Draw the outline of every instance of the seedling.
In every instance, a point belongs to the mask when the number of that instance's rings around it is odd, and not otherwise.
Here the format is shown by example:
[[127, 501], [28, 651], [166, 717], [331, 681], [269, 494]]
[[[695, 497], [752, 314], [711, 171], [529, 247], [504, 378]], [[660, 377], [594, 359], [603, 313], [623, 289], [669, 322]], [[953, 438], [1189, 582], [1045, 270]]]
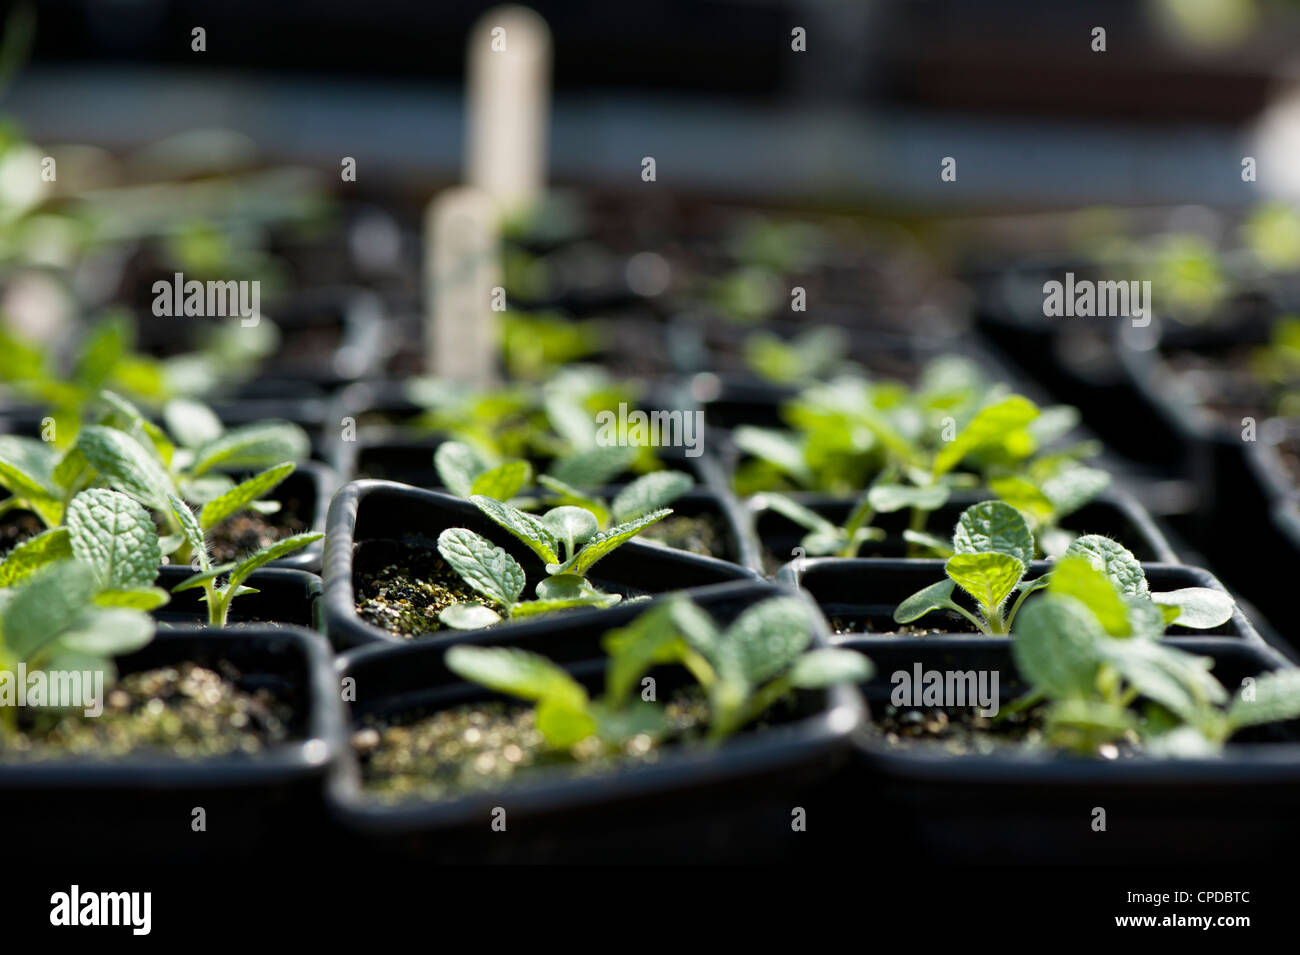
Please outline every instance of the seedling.
[[801, 385], [826, 375], [845, 363], [848, 349], [847, 336], [836, 326], [820, 326], [804, 332], [787, 341], [769, 332], [756, 332], [746, 339], [744, 349], [745, 360], [750, 369], [765, 380], [784, 385]]
[[1049, 557], [1061, 556], [1076, 535], [1060, 526], [1060, 522], [1093, 500], [1110, 485], [1109, 472], [1084, 465], [1069, 454], [1051, 454], [1029, 462], [1020, 474], [990, 478], [988, 487], [1003, 501], [1017, 508], [1029, 523], [1040, 553]]
[[604, 694], [596, 700], [563, 669], [540, 655], [515, 649], [456, 646], [446, 652], [447, 667], [465, 679], [537, 704], [536, 721], [548, 747], [564, 751], [595, 737], [603, 748], [614, 751], [638, 734], [660, 739], [670, 731], [665, 703], [645, 700], [636, 692], [644, 675], [655, 666], [675, 663], [684, 666], [707, 693], [710, 707], [709, 739], [719, 742], [760, 716], [794, 689], [811, 689], [865, 679], [871, 674], [869, 661], [857, 652], [823, 648], [807, 652], [811, 639], [807, 607], [797, 598], [775, 597], [747, 609], [732, 625], [721, 631], [709, 616], [684, 598], [670, 598], [640, 615], [625, 627], [607, 633], [602, 642], [608, 658]]
[[535, 553], [544, 562], [548, 577], [536, 586], [536, 599], [520, 601], [526, 582], [525, 571], [509, 553], [468, 528], [443, 529], [436, 544], [442, 557], [470, 587], [500, 608], [500, 612], [480, 602], [465, 602], [445, 608], [438, 617], [444, 625], [458, 629], [475, 629], [496, 624], [505, 617], [514, 619], [583, 606], [608, 607], [621, 600], [621, 595], [601, 592], [585, 578], [595, 563], [648, 527], [672, 513], [669, 509], [658, 509], [601, 532], [596, 516], [584, 508], [571, 506], [556, 507], [539, 518], [500, 501], [478, 495], [469, 499], [487, 516]]
[[[1065, 552], [1060, 565], [1032, 582], [1023, 579], [1036, 550], [1033, 536], [1023, 516], [1015, 507], [1000, 501], [985, 501], [963, 511], [952, 537], [952, 554], [944, 564], [948, 579], [925, 588], [900, 603], [893, 615], [896, 623], [912, 623], [934, 610], [949, 610], [962, 615], [982, 634], [1006, 634], [1029, 594], [1048, 586], [1068, 558], [1081, 558], [1111, 580], [1124, 596], [1141, 605], [1153, 619], [1159, 613], [1161, 633], [1168, 623], [1202, 630], [1220, 626], [1232, 617], [1234, 603], [1227, 594], [1208, 588], [1192, 587], [1164, 593], [1151, 593], [1141, 563], [1121, 544], [1101, 535], [1085, 535], [1074, 540]], [[952, 599], [958, 586], [976, 605], [974, 614]], [[1020, 592], [1008, 610], [1004, 605], [1014, 592]]]
[[[1286, 669], [1259, 677], [1249, 692], [1242, 691], [1229, 705], [1226, 689], [1209, 673], [1214, 660], [1179, 650], [1159, 642], [1168, 616], [1161, 605], [1144, 600], [1119, 583], [1127, 577], [1078, 555], [1061, 559], [1044, 594], [1025, 607], [1014, 630], [1012, 649], [1018, 670], [1033, 689], [1003, 712], [1014, 712], [1043, 701], [1048, 701], [1046, 731], [1053, 744], [1091, 753], [1103, 744], [1137, 738], [1153, 754], [1192, 756], [1212, 754], [1241, 728], [1300, 716], [1300, 670]], [[1140, 697], [1149, 701], [1146, 711], [1138, 714], [1131, 707]]]

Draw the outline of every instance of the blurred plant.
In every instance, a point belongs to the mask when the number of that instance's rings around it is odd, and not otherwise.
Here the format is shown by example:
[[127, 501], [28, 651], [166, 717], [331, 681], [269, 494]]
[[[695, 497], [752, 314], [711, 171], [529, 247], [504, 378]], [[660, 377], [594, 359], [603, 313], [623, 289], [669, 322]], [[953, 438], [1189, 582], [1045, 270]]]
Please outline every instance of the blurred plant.
[[517, 381], [541, 381], [566, 366], [597, 354], [603, 345], [601, 326], [597, 321], [577, 321], [553, 312], [528, 313], [508, 311], [502, 314], [504, 361], [510, 377]]
[[791, 385], [803, 385], [827, 375], [845, 362], [848, 350], [847, 337], [843, 330], [835, 326], [820, 326], [800, 333], [788, 341], [768, 332], [756, 332], [746, 339], [744, 349], [746, 363], [757, 375], [776, 384]]
[[1248, 215], [1241, 227], [1243, 242], [1256, 259], [1268, 270], [1274, 272], [1294, 271], [1300, 267], [1300, 213], [1292, 205], [1282, 202], [1268, 202], [1257, 205]]

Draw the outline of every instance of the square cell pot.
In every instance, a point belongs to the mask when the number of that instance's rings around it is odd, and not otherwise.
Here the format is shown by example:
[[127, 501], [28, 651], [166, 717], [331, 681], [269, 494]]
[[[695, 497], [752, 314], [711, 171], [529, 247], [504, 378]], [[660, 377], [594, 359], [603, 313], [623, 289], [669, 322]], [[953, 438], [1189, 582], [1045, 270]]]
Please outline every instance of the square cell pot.
[[[321, 592], [321, 578], [309, 572], [288, 568], [266, 567], [255, 572], [246, 580], [246, 586], [255, 588], [259, 592], [240, 595], [231, 602], [227, 620], [228, 625], [271, 626], [289, 626], [320, 630], [319, 600]], [[208, 609], [200, 587], [171, 594], [170, 602], [153, 612], [154, 618], [164, 625], [207, 625]], [[194, 573], [190, 567], [162, 566], [155, 585], [169, 591]]]
[[[1142, 562], [1178, 563], [1177, 555], [1147, 511], [1128, 494], [1111, 489], [1063, 520], [1063, 527], [1074, 532], [1101, 534], [1120, 541]], [[767, 574], [790, 559], [808, 531], [768, 506], [757, 496], [746, 502], [762, 550], [763, 564], [755, 568]], [[886, 540], [863, 543], [858, 557], [904, 558], [908, 547], [901, 534], [908, 528], [910, 510], [878, 515], [873, 524], [888, 533]], [[927, 530], [946, 538], [965, 508], [993, 497], [987, 492], [957, 490], [945, 505], [931, 514]], [[795, 493], [790, 496], [837, 525], [846, 521], [856, 501], [827, 495]]]
[[[768, 725], [747, 728], [718, 747], [670, 746], [653, 763], [578, 775], [564, 767], [541, 769], [495, 788], [442, 799], [380, 800], [364, 789], [361, 763], [351, 754], [331, 777], [328, 799], [336, 816], [366, 848], [438, 862], [618, 862], [622, 863], [748, 861], [801, 858], [837, 840], [836, 827], [823, 816], [860, 704], [850, 687], [798, 694], [792, 705], [775, 710]], [[546, 632], [521, 628], [458, 634], [455, 640], [362, 648], [341, 659], [339, 674], [357, 693], [349, 703], [351, 731], [363, 729], [367, 716], [404, 722], [463, 704], [503, 698], [463, 681], [444, 666], [445, 651], [453, 643], [511, 647], [546, 654], [596, 694], [603, 688], [605, 661], [600, 649], [601, 636], [644, 612], [645, 604], [620, 606], [601, 614], [569, 617], [567, 625]], [[692, 597], [716, 619], [726, 623], [755, 602], [783, 592], [769, 583], [755, 581], [720, 584], [697, 590]], [[684, 670], [661, 666], [652, 671], [661, 700], [688, 682]], [[791, 824], [796, 806], [808, 815], [807, 831], [795, 832]], [[506, 834], [491, 828], [497, 807], [505, 812]]]
[[[845, 846], [904, 852], [915, 863], [1044, 864], [1171, 864], [1261, 861], [1300, 847], [1300, 830], [1294, 825], [1294, 807], [1300, 795], [1300, 720], [1239, 733], [1218, 758], [1158, 759], [1137, 755], [1108, 760], [1010, 748], [988, 754], [952, 754], [940, 746], [905, 748], [890, 744], [868, 717], [857, 737], [858, 763], [843, 787], [843, 818], [887, 820], [887, 825], [865, 826], [847, 836]], [[881, 715], [897, 685], [891, 674], [915, 670], [998, 672], [1001, 705], [1024, 693], [1006, 640], [949, 638], [905, 640], [864, 638], [843, 644], [866, 653], [875, 662], [875, 676], [861, 688], [871, 714]], [[1215, 659], [1213, 674], [1233, 693], [1243, 680], [1285, 665], [1270, 649], [1236, 639], [1173, 640], [1179, 648]], [[1094, 829], [1098, 808], [1104, 811], [1105, 831]]]
[[[545, 575], [543, 564], [517, 540], [485, 516], [469, 501], [444, 494], [381, 481], [359, 481], [346, 485], [331, 503], [324, 561], [324, 615], [326, 630], [335, 648], [346, 649], [369, 643], [402, 643], [404, 638], [363, 620], [356, 611], [356, 573], [390, 552], [391, 543], [415, 536], [419, 543], [435, 549], [437, 537], [445, 528], [466, 527], [507, 550], [523, 567], [528, 578], [524, 593], [530, 596]], [[733, 580], [753, 580], [755, 574], [734, 564], [634, 540], [624, 544], [595, 565], [588, 578], [603, 591], [629, 596], [683, 590]], [[572, 625], [582, 616], [606, 613], [601, 610], [579, 609], [519, 623], [505, 623], [492, 631], [504, 634], [518, 627], [560, 628]]]
[[[814, 558], [787, 563], [778, 574], [778, 581], [804, 590], [815, 600], [830, 624], [834, 641], [862, 634], [895, 634], [900, 625], [893, 622], [893, 611], [903, 600], [927, 586], [946, 579], [943, 559], [911, 560]], [[1201, 586], [1224, 591], [1222, 584], [1206, 570], [1183, 565], [1143, 564], [1151, 590], [1162, 592]], [[1229, 621], [1213, 630], [1192, 630], [1172, 625], [1166, 634], [1194, 641], [1214, 637], [1230, 637], [1264, 647], [1263, 639], [1238, 607]], [[909, 626], [950, 634], [974, 636], [969, 622], [953, 611], [932, 611]], [[1036, 561], [1031, 564], [1025, 578], [1033, 579], [1052, 569], [1049, 561]]]
[[[66, 851], [76, 858], [93, 845], [96, 858], [189, 863], [300, 851], [320, 836], [323, 780], [343, 745], [341, 701], [328, 647], [320, 634], [292, 627], [215, 630], [191, 627], [160, 631], [149, 645], [116, 661], [121, 675], [190, 662], [217, 669], [228, 663], [239, 673], [237, 684], [246, 691], [266, 689], [290, 706], [289, 739], [260, 753], [191, 758], [164, 751], [142, 751], [118, 758], [79, 755], [28, 761], [0, 756], [0, 805], [7, 818], [26, 820], [7, 834], [13, 848], [48, 859]], [[193, 829], [196, 808], [205, 810], [206, 832]]]

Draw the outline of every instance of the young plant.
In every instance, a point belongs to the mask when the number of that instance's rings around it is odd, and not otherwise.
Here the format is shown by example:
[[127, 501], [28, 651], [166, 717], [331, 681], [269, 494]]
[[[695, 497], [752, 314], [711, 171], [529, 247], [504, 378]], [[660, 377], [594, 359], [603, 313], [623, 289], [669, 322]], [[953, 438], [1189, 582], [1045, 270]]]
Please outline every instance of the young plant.
[[847, 337], [841, 328], [833, 326], [819, 326], [798, 334], [788, 341], [768, 332], [755, 332], [745, 340], [744, 355], [747, 366], [756, 374], [769, 382], [786, 385], [802, 385], [827, 375], [845, 362], [848, 349]]
[[[1032, 582], [1023, 579], [1036, 550], [1033, 536], [1022, 514], [1014, 507], [1001, 501], [986, 501], [964, 510], [952, 537], [952, 554], [944, 564], [948, 579], [925, 588], [900, 603], [893, 615], [896, 624], [912, 623], [934, 610], [950, 610], [966, 618], [979, 632], [990, 635], [1008, 633], [1021, 606], [1031, 593], [1049, 586], [1065, 560], [1078, 557], [1104, 574], [1125, 597], [1143, 605], [1153, 619], [1159, 614], [1161, 633], [1167, 623], [1203, 630], [1219, 626], [1231, 618], [1234, 605], [1228, 594], [1208, 588], [1192, 587], [1164, 593], [1151, 593], [1141, 563], [1121, 544], [1100, 535], [1084, 535], [1071, 542], [1058, 565]], [[952, 599], [958, 587], [975, 602], [977, 613], [972, 613]], [[1005, 603], [1016, 590], [1020, 592], [1008, 610]]]
[[657, 739], [670, 732], [665, 703], [645, 700], [636, 692], [644, 675], [655, 666], [676, 663], [685, 667], [707, 693], [710, 705], [709, 739], [719, 742], [758, 717], [794, 689], [816, 689], [843, 682], [860, 681], [870, 676], [870, 661], [856, 652], [834, 649], [807, 650], [811, 637], [807, 608], [796, 598], [774, 597], [750, 608], [722, 632], [702, 610], [683, 598], [670, 598], [647, 610], [624, 627], [607, 633], [602, 641], [607, 657], [604, 694], [596, 699], [566, 671], [538, 654], [514, 649], [456, 646], [445, 654], [448, 667], [463, 678], [537, 704], [536, 721], [548, 747], [561, 751], [595, 738], [611, 752], [641, 733]]
[[1041, 556], [1057, 557], [1064, 553], [1076, 535], [1060, 526], [1061, 521], [1093, 500], [1109, 486], [1111, 479], [1108, 472], [1085, 465], [1069, 454], [1051, 454], [1029, 462], [1021, 473], [990, 478], [989, 489], [1001, 500], [1017, 508], [1027, 520], [1034, 534]]
[[621, 600], [621, 595], [602, 592], [585, 578], [594, 564], [646, 528], [672, 513], [668, 508], [655, 510], [601, 532], [596, 516], [584, 508], [569, 506], [556, 507], [538, 518], [504, 502], [477, 495], [469, 498], [485, 515], [520, 541], [544, 562], [547, 577], [536, 586], [536, 599], [520, 600], [527, 580], [523, 569], [509, 553], [467, 528], [445, 528], [436, 543], [440, 554], [468, 586], [502, 609], [501, 613], [480, 602], [464, 602], [445, 608], [438, 617], [444, 625], [458, 629], [475, 629], [496, 624], [504, 617], [513, 619], [582, 606], [607, 607]]
[[[1159, 612], [1164, 608], [1122, 588], [1115, 577], [1081, 557], [1065, 557], [1054, 570], [1046, 593], [1025, 607], [1014, 630], [1012, 648], [1018, 671], [1033, 689], [1004, 712], [1014, 712], [1047, 700], [1046, 731], [1049, 742], [1091, 754], [1104, 744], [1137, 739], [1152, 754], [1198, 756], [1213, 753], [1241, 728], [1300, 716], [1300, 670], [1286, 669], [1260, 677], [1249, 692], [1243, 690], [1228, 706], [1228, 693], [1210, 673], [1213, 661], [1159, 642], [1169, 615]], [[1143, 713], [1132, 709], [1139, 697], [1149, 701]]]

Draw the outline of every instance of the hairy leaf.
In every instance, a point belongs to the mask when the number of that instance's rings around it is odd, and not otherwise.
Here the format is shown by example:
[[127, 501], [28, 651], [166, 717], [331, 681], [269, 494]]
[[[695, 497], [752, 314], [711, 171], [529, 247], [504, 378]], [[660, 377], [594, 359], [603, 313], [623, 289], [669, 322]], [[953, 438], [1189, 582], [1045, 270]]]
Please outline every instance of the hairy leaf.
[[437, 546], [440, 554], [470, 587], [497, 603], [508, 607], [517, 601], [526, 583], [525, 573], [518, 563], [503, 549], [494, 545], [482, 536], [463, 528], [447, 528], [439, 536]]

